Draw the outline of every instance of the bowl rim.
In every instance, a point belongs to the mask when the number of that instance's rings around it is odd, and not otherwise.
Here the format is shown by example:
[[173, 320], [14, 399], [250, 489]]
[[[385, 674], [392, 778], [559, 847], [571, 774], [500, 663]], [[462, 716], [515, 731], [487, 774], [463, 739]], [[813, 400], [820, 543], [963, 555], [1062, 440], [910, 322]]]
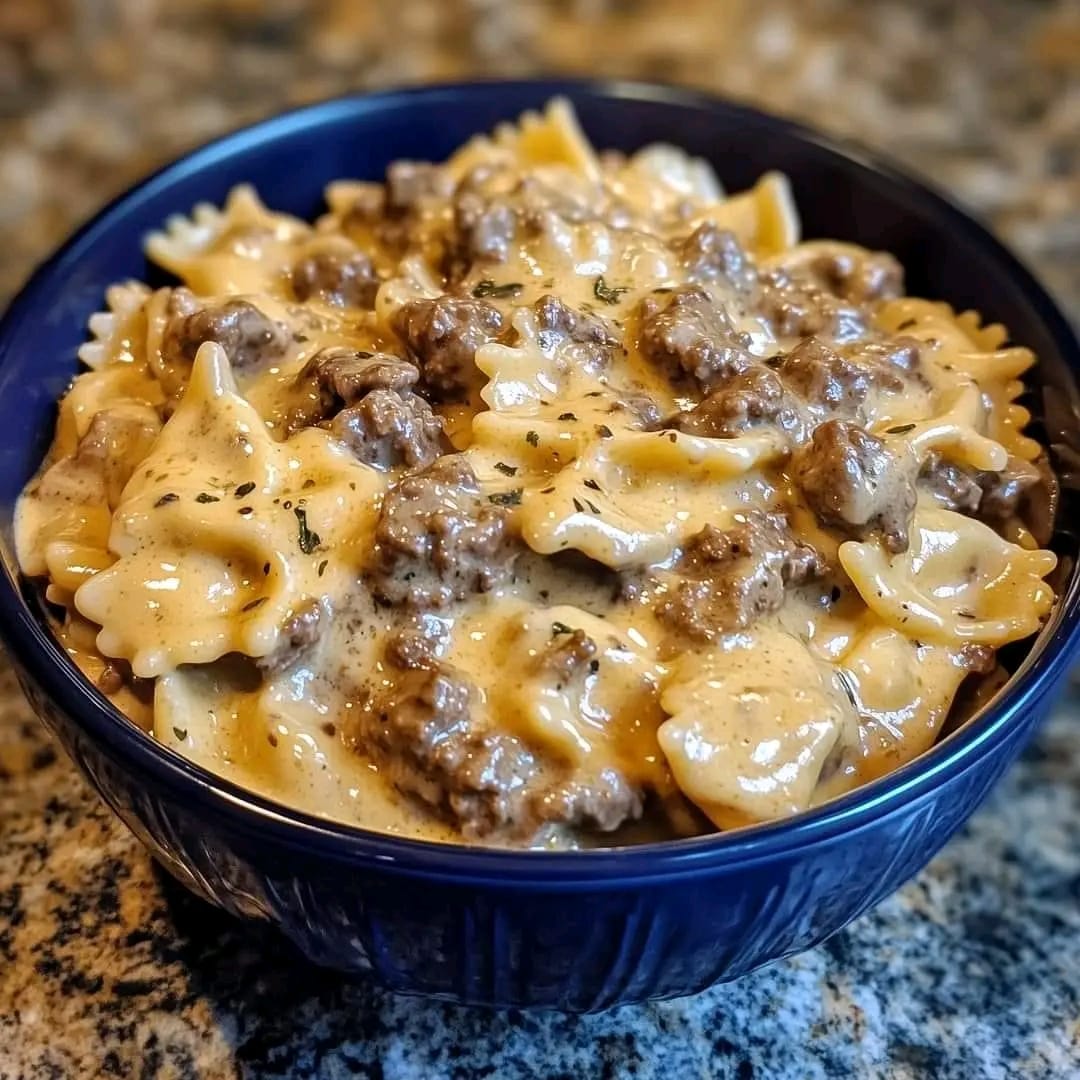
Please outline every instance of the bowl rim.
[[[18, 661], [67, 716], [115, 762], [182, 800], [211, 827], [227, 828], [255, 843], [272, 842], [302, 858], [376, 864], [383, 870], [476, 884], [550, 889], [621, 886], [635, 882], [652, 883], [709, 870], [760, 863], [869, 828], [883, 816], [905, 809], [978, 765], [1004, 743], [1027, 712], [1057, 684], [1080, 645], [1080, 559], [1052, 613], [1007, 686], [992, 703], [911, 762], [844, 795], [786, 819], [704, 836], [607, 848], [567, 851], [504, 849], [417, 839], [378, 832], [293, 809], [216, 775], [161, 744], [129, 720], [84, 678], [24, 597], [18, 573], [6, 560], [0, 580], [0, 636]], [[699, 90], [666, 84], [623, 79], [541, 78], [437, 83], [348, 94], [292, 109], [231, 131], [189, 151], [127, 188], [73, 233], [31, 275], [0, 318], [0, 363], [4, 363], [21, 323], [44, 304], [53, 279], [69, 269], [98, 237], [121, 225], [128, 210], [177, 180], [315, 123], [379, 112], [435, 105], [448, 96], [457, 103], [499, 90], [536, 95], [538, 102], [557, 95], [614, 99], [627, 104], [658, 103], [723, 113], [764, 126], [778, 136], [805, 142], [922, 200], [1004, 268], [1034, 310], [1070, 369], [1080, 374], [1080, 343], [1066, 318], [1026, 266], [988, 230], [923, 177], [852, 140], [825, 135], [801, 123]]]

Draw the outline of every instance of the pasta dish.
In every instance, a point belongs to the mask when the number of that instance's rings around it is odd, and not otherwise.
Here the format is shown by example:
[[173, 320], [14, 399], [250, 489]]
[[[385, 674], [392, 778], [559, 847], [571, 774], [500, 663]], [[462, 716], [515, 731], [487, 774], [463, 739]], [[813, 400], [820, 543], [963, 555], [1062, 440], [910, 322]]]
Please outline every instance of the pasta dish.
[[902, 266], [891, 255], [832, 240], [804, 240], [787, 178], [767, 173], [748, 191], [726, 194], [709, 164], [665, 144], [626, 154], [594, 151], [564, 101], [465, 144], [444, 164], [397, 160], [381, 182], [338, 180], [326, 189], [327, 212], [312, 224], [265, 207], [249, 186], [169, 221], [146, 241], [147, 256], [178, 282], [155, 290], [134, 280], [112, 286], [79, 354], [85, 367], [61, 402], [51, 451], [17, 506], [16, 546], [24, 574], [44, 581], [65, 649], [101, 691], [159, 742], [218, 774], [284, 804], [358, 826], [432, 840], [569, 848], [683, 836], [787, 817], [896, 768], [930, 747], [951, 715], [968, 714], [1003, 683], [996, 650], [1037, 633], [1054, 603], [1049, 542], [1057, 486], [1020, 400], [1033, 355], [975, 314], [904, 294]]

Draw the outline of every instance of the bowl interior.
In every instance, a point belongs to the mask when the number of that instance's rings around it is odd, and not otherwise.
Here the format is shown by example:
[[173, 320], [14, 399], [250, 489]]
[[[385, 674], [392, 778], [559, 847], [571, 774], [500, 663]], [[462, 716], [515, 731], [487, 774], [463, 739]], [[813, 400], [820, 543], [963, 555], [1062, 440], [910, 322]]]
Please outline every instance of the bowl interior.
[[[675, 143], [711, 161], [728, 190], [750, 186], [764, 170], [779, 169], [791, 178], [806, 237], [834, 237], [893, 252], [906, 267], [909, 292], [980, 310], [987, 320], [1006, 323], [1014, 342], [1031, 347], [1039, 356], [1030, 403], [1036, 415], [1035, 434], [1052, 444], [1065, 487], [1056, 547], [1067, 563], [1062, 587], [1067, 594], [1035, 650], [1043, 667], [1019, 681], [1058, 678], [1077, 635], [1075, 560], [1077, 540], [1066, 524], [1076, 519], [1074, 467], [1080, 445], [1080, 405], [1074, 372], [1080, 366], [1075, 339], [1064, 319], [1022, 266], [981, 228], [931, 191], [861, 150], [836, 144], [796, 125], [688, 91], [632, 83], [524, 82], [425, 88], [337, 100], [290, 113], [213, 142], [159, 173], [117, 200], [44, 265], [12, 306], [0, 327], [0, 538], [6, 573], [0, 581], [0, 613], [10, 644], [67, 697], [70, 710], [121, 726], [106, 702], [74, 684], [64, 654], [42, 631], [31, 593], [17, 582], [12, 546], [12, 507], [23, 485], [37, 467], [51, 439], [56, 401], [77, 369], [76, 349], [86, 338], [86, 318], [101, 306], [107, 285], [129, 278], [166, 283], [142, 256], [142, 238], [170, 215], [206, 201], [219, 204], [234, 183], [252, 182], [269, 206], [309, 219], [321, 211], [323, 185], [336, 177], [379, 179], [387, 163], [398, 158], [442, 159], [469, 137], [561, 93], [571, 99], [594, 145], [630, 151], [655, 140]], [[819, 819], [895, 795], [915, 777], [955, 765], [968, 737], [963, 731], [918, 762], [805, 818]], [[984, 727], [968, 741], [984, 737], [1019, 702], [1016, 685], [976, 723]], [[172, 762], [173, 773], [227, 788], [187, 763]], [[321, 824], [320, 832], [364, 836], [363, 830]], [[140, 752], [164, 761], [168, 752], [149, 746]], [[423, 846], [416, 841], [384, 842], [386, 846]], [[702, 841], [680, 841], [665, 847], [701, 846]], [[760, 826], [762, 834], [789, 826]]]

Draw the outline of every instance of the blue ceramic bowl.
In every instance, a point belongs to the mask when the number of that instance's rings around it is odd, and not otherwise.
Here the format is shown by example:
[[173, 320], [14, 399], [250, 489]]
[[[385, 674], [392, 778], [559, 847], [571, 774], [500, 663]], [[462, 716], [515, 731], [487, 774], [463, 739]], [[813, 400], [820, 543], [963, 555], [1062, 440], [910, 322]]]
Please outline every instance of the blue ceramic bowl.
[[218, 140], [163, 170], [110, 205], [39, 270], [0, 323], [0, 528], [5, 572], [0, 580], [0, 629], [35, 708], [97, 790], [162, 863], [193, 890], [237, 915], [270, 919], [318, 964], [371, 973], [387, 987], [470, 1003], [585, 1010], [694, 992], [820, 942], [884, 897], [927, 863], [979, 804], [1050, 706], [1080, 638], [1075, 536], [1061, 531], [1055, 542], [1064, 564], [1062, 601], [1034, 648], [1016, 650], [1017, 674], [993, 705], [917, 761], [851, 795], [786, 822], [684, 841], [581, 853], [507, 852], [409, 841], [330, 823], [282, 807], [215, 777], [151, 740], [81, 678], [49, 632], [36, 588], [19, 579], [12, 552], [11, 511], [16, 495], [42, 459], [53, 427], [56, 402], [76, 369], [76, 350], [108, 284], [128, 277], [155, 280], [140, 248], [144, 233], [201, 200], [220, 202], [232, 184], [252, 180], [270, 205], [309, 218], [320, 209], [322, 185], [336, 176], [376, 178], [393, 158], [442, 158], [469, 136], [562, 93], [572, 99], [596, 144], [629, 150], [662, 139], [713, 161], [727, 187], [738, 190], [772, 167], [791, 176], [808, 236], [836, 237], [890, 250], [903, 259], [912, 292], [978, 308], [1040, 354], [1033, 401], [1047, 440], [1064, 449], [1076, 445], [1078, 345], [1065, 321], [1029, 273], [984, 230], [936, 194], [862, 150], [840, 145], [795, 125], [689, 91], [628, 83], [516, 82], [423, 88], [336, 100], [285, 115]]

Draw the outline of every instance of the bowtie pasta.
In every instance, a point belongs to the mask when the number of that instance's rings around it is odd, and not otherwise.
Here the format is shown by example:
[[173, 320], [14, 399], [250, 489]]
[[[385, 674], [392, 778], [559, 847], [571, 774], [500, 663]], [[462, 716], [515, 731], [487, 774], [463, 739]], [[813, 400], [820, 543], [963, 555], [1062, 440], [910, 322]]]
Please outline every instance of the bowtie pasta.
[[252, 187], [235, 188], [222, 208], [200, 205], [148, 238], [147, 252], [178, 284], [156, 290], [132, 281], [112, 287], [79, 355], [86, 367], [62, 401], [52, 450], [17, 507], [17, 548], [25, 574], [43, 579], [68, 652], [129, 717], [174, 751], [277, 801], [355, 825], [434, 840], [569, 848], [683, 836], [791, 815], [897, 767], [931, 745], [952, 713], [1004, 679], [995, 650], [1037, 633], [1055, 601], [1049, 543], [1057, 488], [1043, 448], [1026, 434], [1023, 376], [1035, 358], [977, 315], [904, 295], [902, 267], [888, 254], [829, 240], [803, 241], [788, 180], [769, 173], [748, 191], [726, 194], [709, 164], [668, 145], [597, 154], [564, 101], [468, 143], [443, 164], [395, 161], [381, 182], [336, 180], [314, 225], [264, 207]]

